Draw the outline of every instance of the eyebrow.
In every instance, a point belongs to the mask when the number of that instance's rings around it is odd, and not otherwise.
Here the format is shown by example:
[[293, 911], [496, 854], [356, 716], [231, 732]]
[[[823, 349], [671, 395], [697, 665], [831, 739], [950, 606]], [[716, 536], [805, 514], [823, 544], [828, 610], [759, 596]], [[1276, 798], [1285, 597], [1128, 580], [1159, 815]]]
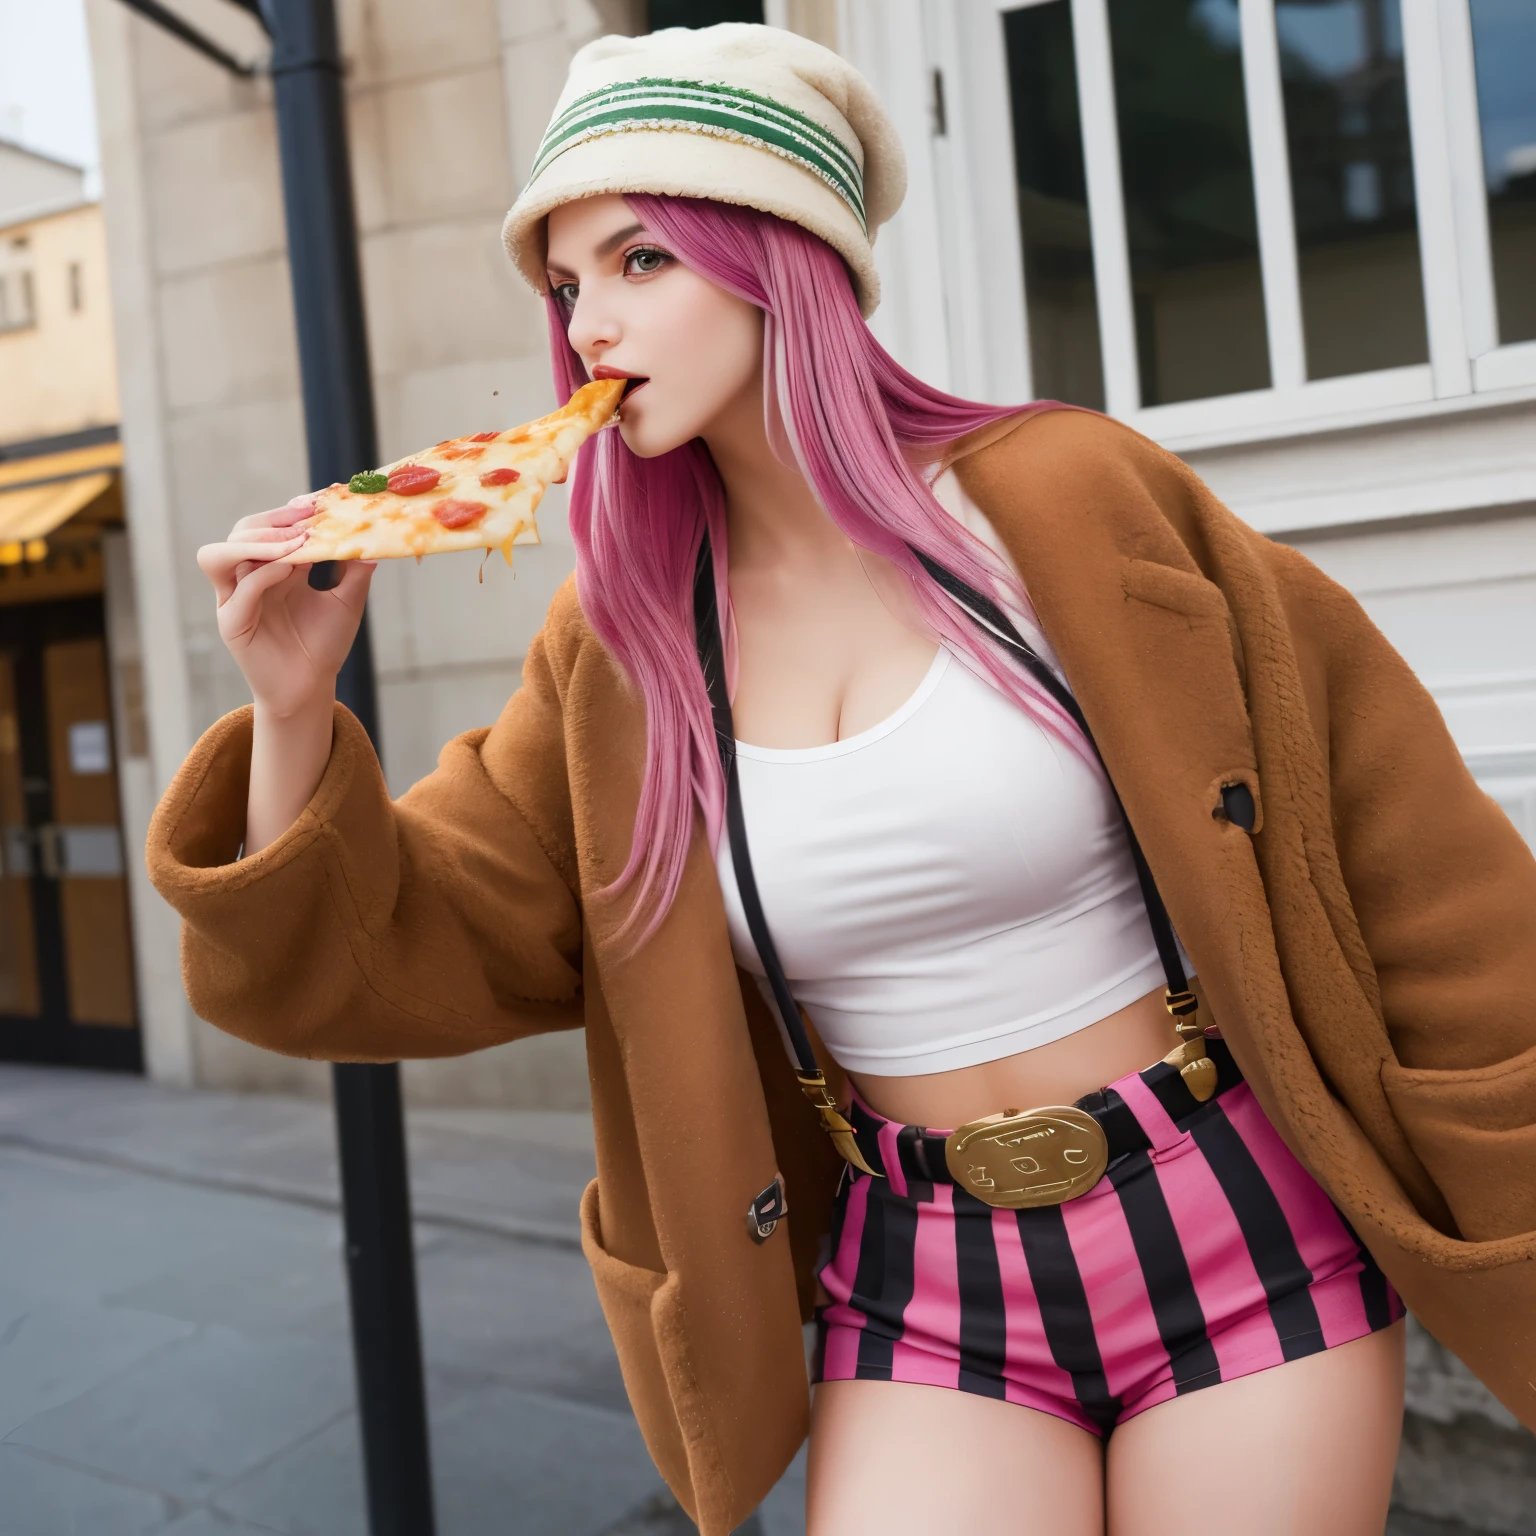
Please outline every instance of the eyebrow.
[[644, 224], [637, 221], [609, 236], [595, 248], [595, 255], [600, 258], [608, 256], [633, 235], [643, 232], [645, 228]]
[[[597, 245], [594, 250], [594, 256], [599, 259], [607, 257], [627, 240], [636, 234], [644, 232], [646, 226], [640, 222], [636, 222], [611, 234]], [[570, 275], [559, 264], [551, 262], [547, 264], [549, 272]]]

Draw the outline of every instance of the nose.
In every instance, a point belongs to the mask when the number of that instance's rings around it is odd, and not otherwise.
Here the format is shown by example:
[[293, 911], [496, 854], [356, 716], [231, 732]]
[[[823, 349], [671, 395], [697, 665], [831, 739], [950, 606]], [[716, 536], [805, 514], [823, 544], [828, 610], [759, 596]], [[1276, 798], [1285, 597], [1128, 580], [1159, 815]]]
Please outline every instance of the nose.
[[617, 345], [622, 336], [622, 327], [611, 307], [603, 302], [601, 290], [593, 293], [583, 286], [580, 290], [568, 324], [568, 337], [573, 348], [589, 364], [600, 359], [606, 351]]

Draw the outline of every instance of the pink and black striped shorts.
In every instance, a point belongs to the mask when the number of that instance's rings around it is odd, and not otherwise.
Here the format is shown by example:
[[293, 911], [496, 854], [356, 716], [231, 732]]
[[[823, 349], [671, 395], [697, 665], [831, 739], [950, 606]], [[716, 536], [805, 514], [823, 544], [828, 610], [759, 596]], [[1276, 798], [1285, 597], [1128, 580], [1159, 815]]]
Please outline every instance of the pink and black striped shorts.
[[890, 1122], [856, 1099], [850, 1112], [864, 1156], [883, 1178], [848, 1170], [834, 1208], [829, 1257], [819, 1274], [831, 1302], [820, 1309], [815, 1381], [892, 1380], [953, 1388], [1035, 1407], [1097, 1433], [1170, 1398], [1319, 1352], [1384, 1328], [1404, 1314], [1400, 1300], [1337, 1208], [1281, 1141], [1219, 1038], [1209, 1048], [1219, 1070], [1217, 1094], [1202, 1105], [1172, 1067], [1160, 1062], [1078, 1102], [1106, 1126], [1113, 1156], [1106, 1174], [1091, 1190], [1061, 1205], [1014, 1211], [991, 1208], [952, 1183], [943, 1162], [942, 1133]]

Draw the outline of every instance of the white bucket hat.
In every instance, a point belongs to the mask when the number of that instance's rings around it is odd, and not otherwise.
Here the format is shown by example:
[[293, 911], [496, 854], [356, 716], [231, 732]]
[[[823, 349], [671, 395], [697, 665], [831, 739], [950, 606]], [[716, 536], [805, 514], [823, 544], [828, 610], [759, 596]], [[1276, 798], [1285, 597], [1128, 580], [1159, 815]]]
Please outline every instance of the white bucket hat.
[[537, 291], [545, 292], [545, 219], [555, 206], [591, 195], [636, 192], [711, 199], [751, 207], [793, 221], [824, 239], [846, 259], [866, 318], [879, 302], [879, 283], [870, 246], [877, 230], [898, 208], [906, 186], [905, 158], [896, 131], [864, 78], [833, 51], [790, 32], [762, 25], [725, 23], [702, 29], [671, 28], [640, 37], [605, 36], [578, 51], [527, 182], [502, 227], [505, 246], [520, 272]]

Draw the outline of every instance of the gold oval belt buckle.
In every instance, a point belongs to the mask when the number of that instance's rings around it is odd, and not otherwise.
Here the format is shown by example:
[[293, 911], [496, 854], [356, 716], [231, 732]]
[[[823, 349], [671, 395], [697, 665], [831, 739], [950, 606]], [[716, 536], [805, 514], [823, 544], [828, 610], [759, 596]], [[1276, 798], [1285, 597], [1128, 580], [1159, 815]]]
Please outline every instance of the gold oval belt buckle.
[[1092, 1116], [1074, 1106], [1046, 1106], [1023, 1111], [1012, 1110], [970, 1121], [950, 1133], [945, 1142], [945, 1162], [957, 1186], [989, 1205], [1010, 1210], [1055, 1205], [1084, 1193], [1096, 1184], [1108, 1166], [1109, 1148], [1104, 1129]]

